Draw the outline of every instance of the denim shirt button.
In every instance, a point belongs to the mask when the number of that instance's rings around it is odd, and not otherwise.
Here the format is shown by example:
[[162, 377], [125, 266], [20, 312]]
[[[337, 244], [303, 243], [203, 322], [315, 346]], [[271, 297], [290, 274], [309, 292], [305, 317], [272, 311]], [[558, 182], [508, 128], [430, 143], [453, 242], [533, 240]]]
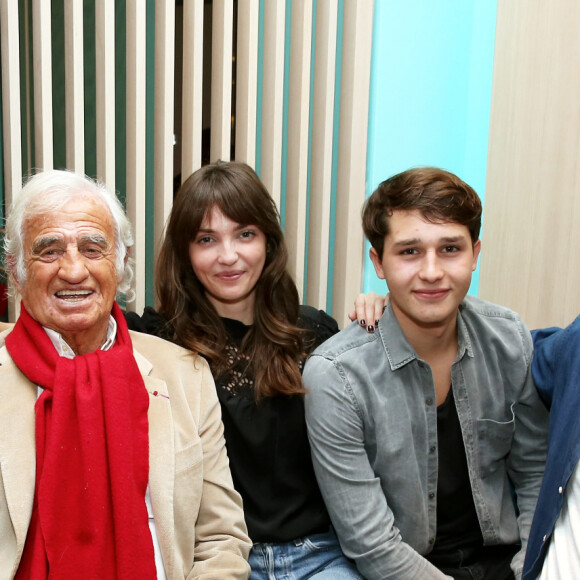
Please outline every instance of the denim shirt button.
[[435, 538], [429, 538], [428, 542], [430, 543], [428, 544], [432, 544], [430, 545], [434, 544], [435, 540]]
[[431, 446], [429, 450], [429, 451], [431, 454], [435, 452], [436, 448], [436, 446]]
[[433, 499], [435, 497], [435, 493], [434, 492], [430, 492], [428, 495], [429, 499]]
[[426, 401], [427, 406], [431, 406], [433, 403], [433, 399], [431, 398], [427, 398]]

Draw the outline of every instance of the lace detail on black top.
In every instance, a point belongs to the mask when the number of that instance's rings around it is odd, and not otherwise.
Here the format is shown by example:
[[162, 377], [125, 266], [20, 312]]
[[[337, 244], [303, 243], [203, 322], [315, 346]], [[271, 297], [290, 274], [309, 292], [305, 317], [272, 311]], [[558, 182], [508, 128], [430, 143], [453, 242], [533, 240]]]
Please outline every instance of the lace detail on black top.
[[[254, 378], [249, 371], [249, 357], [240, 351], [241, 343], [251, 327], [232, 319], [222, 318], [229, 340], [225, 348], [229, 368], [219, 377], [215, 377], [216, 386], [235, 396], [254, 397]], [[335, 320], [322, 311], [309, 306], [301, 306], [298, 326], [308, 331], [304, 338], [305, 351], [307, 355], [339, 330]], [[131, 329], [156, 335], [169, 340], [172, 338], [173, 332], [163, 317], [148, 306], [141, 317], [133, 313], [126, 313], [127, 321]], [[298, 363], [302, 373], [305, 360], [304, 358]]]
[[[222, 318], [230, 341], [226, 347], [226, 355], [228, 363], [228, 368], [221, 376], [215, 377], [216, 387], [224, 389], [234, 396], [254, 397], [254, 378], [249, 372], [249, 357], [240, 351], [241, 343], [251, 327], [232, 319]], [[301, 306], [298, 326], [308, 331], [304, 339], [304, 343], [306, 354], [310, 353], [323, 342], [337, 332], [338, 328], [334, 320], [323, 312], [307, 306]], [[298, 364], [302, 373], [305, 360], [303, 357]]]
[[235, 395], [239, 395], [253, 397], [254, 382], [253, 378], [249, 377], [246, 373], [250, 360], [248, 356], [240, 352], [237, 344], [228, 344], [226, 347], [226, 354], [228, 365], [228, 369], [227, 373], [221, 376], [217, 382], [218, 386]]
[[[303, 397], [293, 396], [264, 397], [258, 405], [254, 399], [254, 377], [248, 367], [248, 359], [241, 354], [240, 345], [251, 328], [235, 320], [223, 319], [228, 338], [227, 345], [223, 352], [231, 366], [216, 382], [218, 398], [221, 406], [225, 437], [234, 485], [244, 500], [244, 512], [249, 534], [254, 542], [285, 542], [327, 530], [330, 522], [313, 470], [304, 414]], [[302, 306], [298, 325], [310, 331], [304, 342], [307, 354], [339, 330], [336, 322], [322, 311]], [[129, 322], [134, 329], [157, 333], [168, 327], [160, 315], [149, 308], [142, 317], [129, 316]]]
[[[247, 374], [247, 370], [250, 360], [248, 356], [240, 352], [238, 345], [232, 344], [226, 345], [226, 356], [229, 370], [216, 380], [216, 384], [221, 388], [223, 388], [234, 395], [253, 397], [254, 383], [254, 379]], [[301, 359], [298, 364], [301, 373], [302, 373], [305, 359]]]

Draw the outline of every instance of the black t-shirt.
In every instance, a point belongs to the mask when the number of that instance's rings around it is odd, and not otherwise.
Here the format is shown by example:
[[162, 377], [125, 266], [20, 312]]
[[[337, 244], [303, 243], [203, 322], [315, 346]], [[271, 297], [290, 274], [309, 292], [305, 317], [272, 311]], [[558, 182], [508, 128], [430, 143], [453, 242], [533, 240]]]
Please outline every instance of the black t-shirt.
[[476, 553], [483, 545], [483, 539], [476, 512], [469, 476], [464, 444], [452, 390], [450, 389], [447, 398], [437, 409], [438, 461], [437, 510], [437, 526], [436, 539], [433, 549], [427, 557], [435, 564], [441, 559], [447, 561], [449, 556], [461, 550], [463, 554]]
[[[226, 354], [230, 361], [230, 370], [215, 383], [221, 406], [227, 449], [235, 488], [241, 494], [244, 504], [244, 513], [250, 537], [255, 542], [284, 542], [328, 529], [330, 521], [316, 481], [311, 461], [304, 414], [303, 396], [281, 396], [264, 398], [257, 404], [253, 396], [254, 378], [246, 373], [246, 361], [238, 349], [250, 327], [232, 319], [222, 319], [229, 338]], [[308, 329], [310, 337], [308, 341], [309, 352], [338, 331], [336, 322], [323, 312], [303, 305], [300, 310], [299, 326]], [[141, 318], [131, 314], [127, 316], [130, 328], [154, 334], [163, 334], [163, 319], [149, 307]]]

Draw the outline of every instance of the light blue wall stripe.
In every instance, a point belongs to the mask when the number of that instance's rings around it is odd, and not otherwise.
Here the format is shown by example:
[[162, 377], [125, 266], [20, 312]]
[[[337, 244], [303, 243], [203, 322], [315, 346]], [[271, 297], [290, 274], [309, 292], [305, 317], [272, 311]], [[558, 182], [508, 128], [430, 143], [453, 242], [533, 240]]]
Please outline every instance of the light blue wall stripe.
[[[413, 166], [430, 165], [442, 167], [455, 173], [471, 185], [484, 199], [497, 4], [496, 0], [450, 0], [435, 3], [430, 0], [375, 0], [367, 170], [367, 195], [387, 177]], [[377, 278], [368, 256], [365, 263], [364, 291], [385, 292], [385, 283]], [[475, 272], [470, 292], [477, 294], [479, 275]]]

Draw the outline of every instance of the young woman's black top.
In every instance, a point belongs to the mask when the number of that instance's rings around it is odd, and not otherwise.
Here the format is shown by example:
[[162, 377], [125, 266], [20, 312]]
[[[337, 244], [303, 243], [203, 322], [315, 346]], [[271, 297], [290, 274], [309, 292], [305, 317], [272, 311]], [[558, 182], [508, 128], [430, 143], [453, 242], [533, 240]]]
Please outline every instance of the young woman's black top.
[[[238, 321], [224, 318], [223, 320], [229, 339], [225, 354], [231, 362], [229, 372], [216, 381], [217, 394], [221, 404], [225, 435], [234, 485], [243, 498], [245, 517], [251, 539], [255, 542], [284, 542], [329, 529], [330, 522], [314, 475], [306, 429], [302, 396], [282, 396], [265, 398], [256, 404], [253, 391], [255, 379], [246, 372], [246, 361], [238, 348], [250, 327]], [[308, 330], [305, 342], [308, 353], [339, 330], [336, 322], [322, 311], [303, 305], [300, 310], [299, 326]], [[164, 335], [164, 319], [152, 309], [148, 307], [141, 318], [133, 314], [127, 316], [130, 328], [159, 335]]]

